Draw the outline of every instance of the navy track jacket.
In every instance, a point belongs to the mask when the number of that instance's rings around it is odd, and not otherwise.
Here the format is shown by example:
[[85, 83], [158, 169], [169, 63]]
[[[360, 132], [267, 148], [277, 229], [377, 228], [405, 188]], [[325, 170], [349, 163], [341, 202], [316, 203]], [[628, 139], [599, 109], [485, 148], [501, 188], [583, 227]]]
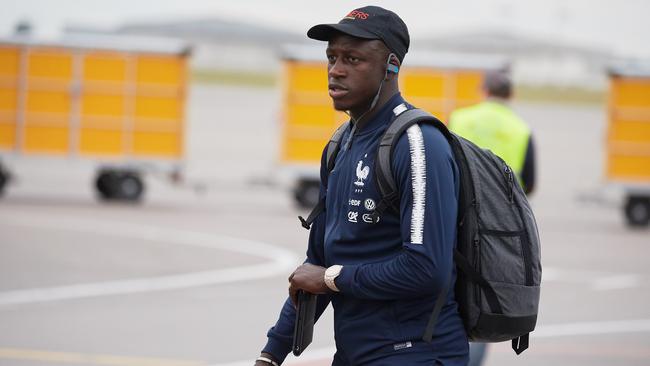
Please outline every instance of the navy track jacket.
[[[374, 225], [368, 216], [381, 198], [375, 183], [374, 164], [379, 140], [394, 117], [394, 109], [405, 102], [398, 93], [360, 130], [353, 132], [351, 125], [344, 134], [333, 171], [328, 175], [324, 156], [321, 165], [321, 196], [326, 195], [326, 210], [315, 220], [311, 229], [306, 262], [321, 266], [342, 265], [343, 269], [335, 282], [341, 292], [319, 296], [317, 316], [321, 315], [330, 301], [334, 309], [336, 351], [334, 365], [368, 365], [405, 364], [410, 361], [427, 360], [427, 364], [463, 365], [467, 363], [468, 342], [454, 297], [453, 283], [437, 323], [432, 344], [420, 340], [437, 297], [448, 281], [455, 281], [453, 250], [455, 246], [459, 175], [449, 144], [441, 133], [433, 126], [412, 126], [399, 139], [394, 149], [392, 167], [400, 194], [400, 213], [388, 209]], [[282, 361], [291, 350], [295, 310], [289, 298], [285, 303], [277, 323], [268, 333], [268, 343], [263, 350]]]

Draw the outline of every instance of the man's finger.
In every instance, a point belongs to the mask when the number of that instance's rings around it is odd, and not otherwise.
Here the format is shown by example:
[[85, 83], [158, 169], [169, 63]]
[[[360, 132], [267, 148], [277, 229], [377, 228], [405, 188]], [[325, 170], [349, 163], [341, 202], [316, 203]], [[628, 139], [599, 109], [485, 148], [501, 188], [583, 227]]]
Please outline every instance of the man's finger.
[[297, 290], [292, 286], [290, 286], [289, 289], [289, 295], [294, 306], [295, 308], [297, 305]]

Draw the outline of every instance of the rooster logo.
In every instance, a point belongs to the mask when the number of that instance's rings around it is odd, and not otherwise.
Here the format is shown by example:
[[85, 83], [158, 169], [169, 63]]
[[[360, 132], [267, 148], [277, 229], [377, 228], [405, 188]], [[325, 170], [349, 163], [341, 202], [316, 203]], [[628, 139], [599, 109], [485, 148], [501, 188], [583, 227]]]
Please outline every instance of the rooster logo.
[[359, 187], [363, 187], [364, 186], [364, 182], [363, 182], [367, 177], [369, 173], [369, 166], [363, 166], [363, 160], [360, 160], [357, 165], [356, 169], [357, 181], [354, 182], [355, 185]]

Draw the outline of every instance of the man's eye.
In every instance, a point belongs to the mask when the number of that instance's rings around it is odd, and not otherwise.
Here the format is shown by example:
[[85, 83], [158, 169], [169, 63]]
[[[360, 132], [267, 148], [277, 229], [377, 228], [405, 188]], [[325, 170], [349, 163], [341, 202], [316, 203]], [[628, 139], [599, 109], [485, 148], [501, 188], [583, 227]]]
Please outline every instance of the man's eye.
[[329, 63], [335, 63], [336, 59], [336, 57], [331, 55], [328, 55], [327, 58]]
[[357, 63], [361, 60], [359, 58], [351, 56], [349, 56], [348, 59], [349, 62], [352, 63]]

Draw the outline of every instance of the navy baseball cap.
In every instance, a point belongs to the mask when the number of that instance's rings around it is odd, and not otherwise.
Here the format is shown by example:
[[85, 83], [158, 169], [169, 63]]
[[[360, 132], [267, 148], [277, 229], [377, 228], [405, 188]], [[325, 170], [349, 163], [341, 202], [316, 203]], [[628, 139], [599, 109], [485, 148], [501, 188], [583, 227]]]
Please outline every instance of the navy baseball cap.
[[367, 6], [353, 10], [336, 24], [321, 24], [314, 26], [306, 33], [309, 38], [324, 41], [328, 41], [338, 32], [362, 39], [375, 39], [383, 41], [387, 48], [396, 55], [401, 62], [402, 62], [408, 50], [410, 41], [408, 30], [406, 25], [398, 15], [391, 11], [377, 6]]

